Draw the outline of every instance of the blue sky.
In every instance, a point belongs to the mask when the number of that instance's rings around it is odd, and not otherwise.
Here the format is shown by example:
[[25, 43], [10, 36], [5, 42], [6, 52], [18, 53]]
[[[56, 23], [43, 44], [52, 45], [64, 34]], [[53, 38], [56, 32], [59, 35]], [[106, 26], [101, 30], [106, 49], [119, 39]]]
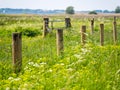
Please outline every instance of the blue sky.
[[0, 0], [0, 8], [23, 8], [38, 9], [50, 10], [51, 8], [51, 10], [56, 9], [66, 9], [67, 6], [73, 6], [75, 10], [80, 10], [78, 11], [85, 10], [93, 10], [100, 9], [105, 10], [105, 9], [109, 10], [113, 10], [117, 7], [115, 6], [119, 6], [120, 4], [120, 0]]

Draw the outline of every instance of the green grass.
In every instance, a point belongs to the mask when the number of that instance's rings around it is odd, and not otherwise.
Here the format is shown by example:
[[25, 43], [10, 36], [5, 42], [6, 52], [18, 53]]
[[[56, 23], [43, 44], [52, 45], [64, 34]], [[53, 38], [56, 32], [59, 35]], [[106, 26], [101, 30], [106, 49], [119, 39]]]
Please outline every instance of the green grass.
[[[113, 45], [112, 34], [112, 19], [110, 18], [96, 18], [95, 21], [95, 31], [93, 35], [90, 35], [90, 21], [86, 18], [71, 18], [72, 22], [72, 28], [66, 29], [64, 29], [64, 51], [63, 55], [59, 56], [56, 55], [56, 30], [54, 30], [44, 38], [42, 38], [42, 17], [36, 16], [22, 16], [9, 16], [5, 15], [5, 16], [0, 17], [0, 21], [3, 21], [4, 25], [0, 25], [0, 81], [0, 90], [120, 90], [120, 46], [119, 39], [120, 39], [119, 32], [120, 34], [119, 30], [118, 31], [118, 43], [117, 45]], [[23, 33], [22, 38], [22, 62], [23, 66], [21, 72], [17, 74], [13, 73], [12, 68], [12, 46], [11, 48], [12, 42], [12, 32], [16, 32], [15, 31]], [[105, 24], [105, 44], [104, 46], [100, 46], [99, 33], [99, 24], [102, 22], [106, 23]], [[87, 27], [87, 37], [86, 44], [84, 47], [81, 45], [81, 41], [80, 30], [82, 25], [86, 25]], [[60, 22], [62, 23], [54, 23], [54, 28], [59, 28], [64, 26], [64, 22]], [[64, 20], [63, 16], [52, 17], [51, 15], [51, 19], [60, 19]], [[118, 17], [117, 21], [118, 23], [119, 24], [120, 19]], [[118, 25], [117, 28], [118, 30], [120, 26]]]

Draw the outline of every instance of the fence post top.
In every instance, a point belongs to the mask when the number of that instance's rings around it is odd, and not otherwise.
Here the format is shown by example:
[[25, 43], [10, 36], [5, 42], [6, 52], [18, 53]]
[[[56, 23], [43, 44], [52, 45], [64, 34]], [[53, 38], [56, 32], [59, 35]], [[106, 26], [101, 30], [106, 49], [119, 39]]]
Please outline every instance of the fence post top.
[[86, 25], [82, 25], [82, 27], [86, 27]]
[[13, 32], [12, 35], [22, 35], [22, 33], [18, 32]]
[[64, 30], [62, 28], [58, 28], [57, 30]]
[[50, 19], [47, 17], [42, 18], [45, 20], [46, 20]]
[[105, 25], [102, 23], [100, 23], [100, 25]]
[[22, 34], [19, 32], [15, 32], [11, 33], [16, 35], [17, 34]]

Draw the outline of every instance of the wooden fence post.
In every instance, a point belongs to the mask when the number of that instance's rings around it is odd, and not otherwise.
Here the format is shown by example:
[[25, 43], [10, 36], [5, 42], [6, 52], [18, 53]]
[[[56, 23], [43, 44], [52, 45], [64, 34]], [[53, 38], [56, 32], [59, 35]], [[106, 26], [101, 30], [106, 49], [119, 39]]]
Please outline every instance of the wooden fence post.
[[113, 26], [113, 38], [114, 44], [117, 44], [117, 28], [116, 17], [114, 17]]
[[100, 24], [100, 45], [103, 46], [104, 44], [104, 24]]
[[95, 33], [94, 32], [94, 17], [91, 21], [91, 34]]
[[69, 18], [65, 18], [65, 24], [66, 28], [72, 27], [71, 26], [71, 19]]
[[58, 56], [62, 54], [63, 52], [63, 47], [64, 49], [63, 42], [63, 29], [57, 29], [56, 37], [57, 39], [56, 38], [57, 50], [57, 54]]
[[81, 29], [81, 41], [82, 45], [85, 45], [86, 41], [86, 26], [83, 25]]
[[13, 61], [12, 59], [13, 63], [13, 69], [15, 73], [17, 73], [21, 71], [22, 65], [22, 44], [21, 33], [13, 33], [12, 36], [12, 57]]
[[48, 34], [49, 22], [49, 18], [44, 18], [43, 27], [43, 37], [44, 37]]

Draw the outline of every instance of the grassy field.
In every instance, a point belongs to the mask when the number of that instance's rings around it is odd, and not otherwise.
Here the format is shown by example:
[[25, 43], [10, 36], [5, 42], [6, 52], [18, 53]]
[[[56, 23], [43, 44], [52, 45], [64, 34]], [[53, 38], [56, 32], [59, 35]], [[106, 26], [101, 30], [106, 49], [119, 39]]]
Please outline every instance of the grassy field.
[[[71, 19], [72, 27], [64, 30], [64, 52], [61, 56], [57, 56], [56, 51], [56, 30], [51, 31], [45, 38], [42, 37], [43, 29], [43, 17], [50, 17], [50, 20], [63, 20], [68, 16], [62, 15], [52, 15], [48, 16], [30, 15], [0, 15], [0, 90], [120, 90], [120, 18], [117, 14], [117, 34], [118, 36], [117, 41], [117, 45], [114, 45], [112, 36], [113, 24], [113, 15], [77, 15], [69, 16]], [[13, 73], [12, 66], [12, 32], [22, 32], [22, 64], [23, 64], [21, 72], [17, 74]], [[87, 29], [86, 35], [87, 35], [86, 43], [84, 47], [81, 44], [81, 35], [80, 30], [82, 25], [86, 25]], [[105, 33], [105, 38], [104, 46], [100, 46], [100, 26], [99, 28], [100, 23], [104, 23], [105, 27], [104, 35]], [[90, 33], [90, 20], [94, 17], [95, 19], [95, 27], [93, 36]], [[60, 28], [65, 26], [63, 21], [54, 23], [54, 28]]]

